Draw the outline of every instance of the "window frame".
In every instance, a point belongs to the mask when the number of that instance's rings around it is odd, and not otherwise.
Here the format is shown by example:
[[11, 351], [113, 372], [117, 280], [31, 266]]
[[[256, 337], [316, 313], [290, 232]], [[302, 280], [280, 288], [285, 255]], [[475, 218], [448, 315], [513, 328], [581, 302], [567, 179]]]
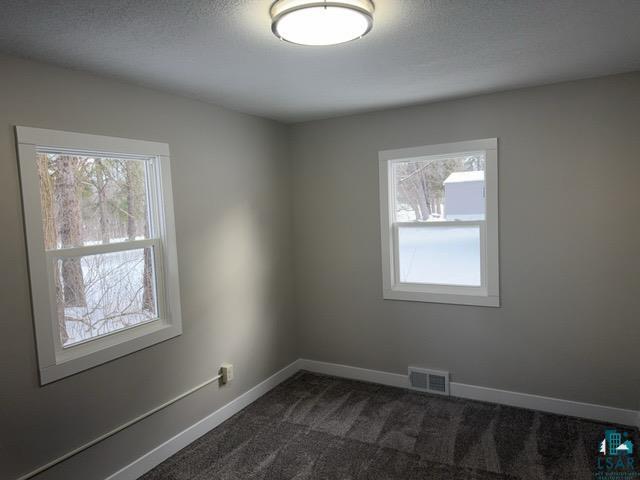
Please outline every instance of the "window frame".
[[[28, 257], [34, 327], [41, 386], [182, 334], [182, 327], [176, 242], [171, 179], [169, 146], [163, 143], [28, 127], [16, 126], [16, 133]], [[147, 194], [151, 220], [149, 238], [88, 246], [72, 247], [46, 251], [44, 240], [39, 180], [36, 160], [38, 151], [71, 152], [75, 154], [112, 156], [146, 161]], [[62, 348], [57, 322], [54, 261], [59, 258], [80, 254], [84, 256], [130, 250], [149, 247], [153, 249], [156, 297], [158, 318]]]
[[[484, 139], [379, 151], [379, 176], [382, 274], [383, 274], [383, 299], [497, 307], [500, 307], [499, 280], [499, 222], [498, 199], [498, 143], [497, 138]], [[392, 168], [393, 164], [422, 157], [447, 156], [453, 154], [480, 153], [485, 154], [485, 220], [458, 220], [438, 222], [398, 222], [394, 220], [395, 204], [395, 189]], [[481, 283], [480, 287], [457, 285], [404, 283], [400, 283], [398, 233], [399, 227], [434, 228], [459, 226], [480, 224], [480, 239]]]

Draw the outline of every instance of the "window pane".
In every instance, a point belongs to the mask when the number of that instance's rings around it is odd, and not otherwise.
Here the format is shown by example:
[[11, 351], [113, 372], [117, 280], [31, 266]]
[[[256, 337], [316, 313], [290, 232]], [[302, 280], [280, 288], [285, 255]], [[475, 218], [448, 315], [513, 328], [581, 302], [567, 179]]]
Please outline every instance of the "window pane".
[[395, 210], [395, 221], [439, 221], [462, 220], [485, 220], [485, 182], [484, 178], [485, 162], [484, 153], [479, 152], [474, 154], [456, 154], [449, 156], [432, 156], [393, 162], [392, 167]]
[[452, 285], [481, 286], [480, 233], [480, 226], [468, 226], [408, 227], [400, 226], [398, 231], [399, 245], [399, 270], [401, 283], [437, 284]]
[[56, 276], [57, 307], [61, 343], [65, 347], [146, 322], [157, 318], [157, 308], [153, 254], [152, 247], [133, 250], [75, 257], [58, 258], [55, 264]]
[[38, 152], [38, 165], [45, 246], [47, 250], [118, 242], [149, 237], [149, 232], [145, 160], [137, 160]]

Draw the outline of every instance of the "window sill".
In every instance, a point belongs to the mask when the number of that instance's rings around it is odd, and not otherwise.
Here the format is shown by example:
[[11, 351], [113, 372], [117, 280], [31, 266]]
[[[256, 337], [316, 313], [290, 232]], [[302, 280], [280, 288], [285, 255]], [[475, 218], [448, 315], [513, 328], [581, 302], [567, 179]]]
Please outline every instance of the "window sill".
[[[134, 328], [129, 331], [110, 335], [102, 339], [98, 339], [91, 342], [67, 349], [56, 360], [56, 364], [40, 368], [40, 384], [44, 385], [132, 353], [177, 336], [181, 334], [180, 326], [159, 322]], [[76, 354], [73, 348], [85, 350]], [[109, 343], [97, 343], [103, 340]], [[127, 339], [120, 336], [125, 334]], [[88, 347], [92, 351], [85, 351]]]
[[414, 301], [432, 303], [438, 303], [473, 306], [496, 307], [500, 307], [500, 296], [494, 296], [464, 295], [456, 294], [434, 293], [420, 292], [397, 289], [387, 290], [386, 288], [383, 292], [383, 299], [389, 300]]

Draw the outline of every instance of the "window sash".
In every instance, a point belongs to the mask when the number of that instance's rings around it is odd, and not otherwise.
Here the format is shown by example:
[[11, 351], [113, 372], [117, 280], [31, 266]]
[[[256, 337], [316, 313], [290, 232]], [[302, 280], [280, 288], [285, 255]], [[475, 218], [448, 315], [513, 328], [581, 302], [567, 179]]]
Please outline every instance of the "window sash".
[[156, 238], [125, 241], [102, 244], [56, 249], [50, 249], [45, 252], [48, 258], [54, 257], [59, 258], [77, 257], [133, 250], [155, 246], [161, 243], [160, 239]]
[[[166, 317], [166, 308], [164, 272], [162, 244], [161, 239], [145, 239], [107, 244], [51, 250], [46, 251], [49, 302], [50, 308], [51, 327], [54, 334], [54, 348], [56, 357], [61, 361], [65, 359], [77, 357], [73, 352], [83, 350], [88, 344], [97, 345], [105, 342], [106, 337], [116, 337], [128, 331], [141, 330], [146, 326]], [[58, 322], [57, 301], [57, 295], [55, 283], [56, 270], [55, 265], [59, 258], [80, 257], [110, 253], [143, 249], [148, 247], [152, 249], [154, 273], [155, 298], [157, 306], [156, 318], [148, 321], [92, 338], [81, 341], [65, 347], [61, 342]]]
[[[392, 235], [391, 234], [393, 255], [392, 259], [393, 265], [393, 282], [392, 289], [397, 290], [409, 290], [419, 292], [450, 293], [472, 295], [487, 295], [486, 256], [486, 220], [463, 221], [457, 220], [455, 221], [419, 222], [395, 222], [391, 225]], [[480, 274], [481, 282], [480, 286], [474, 286], [440, 283], [412, 283], [400, 281], [399, 228], [434, 228], [459, 227], [469, 226], [475, 226], [479, 227], [480, 233], [480, 266], [481, 270]]]

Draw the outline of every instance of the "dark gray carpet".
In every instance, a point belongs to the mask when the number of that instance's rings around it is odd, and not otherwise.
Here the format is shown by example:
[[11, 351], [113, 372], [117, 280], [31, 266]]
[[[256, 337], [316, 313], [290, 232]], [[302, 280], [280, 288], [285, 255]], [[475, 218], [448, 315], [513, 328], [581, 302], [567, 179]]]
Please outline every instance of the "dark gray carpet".
[[[342, 379], [304, 372], [300, 372], [227, 421], [143, 476], [142, 480], [333, 480], [406, 480], [429, 479], [437, 480], [578, 479], [593, 479], [598, 446], [607, 425], [572, 418], [491, 404], [429, 395], [402, 389]], [[637, 430], [633, 443], [638, 445]]]

